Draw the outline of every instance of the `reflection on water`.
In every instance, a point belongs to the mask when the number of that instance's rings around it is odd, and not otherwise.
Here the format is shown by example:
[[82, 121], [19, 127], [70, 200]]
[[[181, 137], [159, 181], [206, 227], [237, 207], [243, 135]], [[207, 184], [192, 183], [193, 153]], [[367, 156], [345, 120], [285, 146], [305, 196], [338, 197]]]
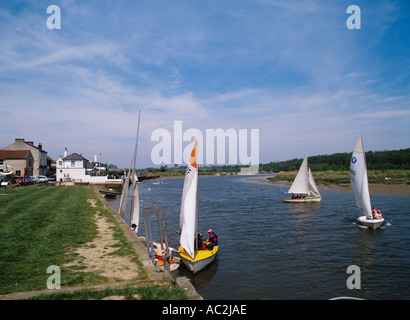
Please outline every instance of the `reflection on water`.
[[[368, 299], [410, 299], [410, 253], [407, 249], [410, 244], [408, 229], [410, 225], [410, 197], [374, 194], [370, 195], [374, 206], [380, 208], [388, 222], [387, 227], [382, 230], [367, 230], [359, 228], [355, 222], [360, 213], [355, 207], [352, 193], [320, 189], [323, 199], [320, 204], [291, 204], [280, 201], [289, 187], [276, 185], [248, 182], [242, 177], [201, 177], [199, 181], [198, 202], [199, 206], [198, 231], [205, 235], [208, 228], [214, 229], [219, 238], [219, 252], [216, 260], [208, 267], [194, 276], [182, 266], [176, 273], [189, 277], [199, 293], [206, 299], [327, 299], [339, 296], [353, 296]], [[146, 180], [139, 187], [142, 208], [155, 205], [165, 210], [170, 246], [179, 247], [178, 231], [180, 202], [182, 191], [183, 179], [170, 179], [157, 186]], [[347, 288], [346, 281], [350, 275], [346, 272], [348, 265], [358, 265], [361, 271], [361, 289], [352, 291]], [[113, 207], [117, 210], [119, 199], [109, 200]], [[140, 235], [144, 233], [141, 216]], [[124, 219], [129, 223], [129, 212]]]

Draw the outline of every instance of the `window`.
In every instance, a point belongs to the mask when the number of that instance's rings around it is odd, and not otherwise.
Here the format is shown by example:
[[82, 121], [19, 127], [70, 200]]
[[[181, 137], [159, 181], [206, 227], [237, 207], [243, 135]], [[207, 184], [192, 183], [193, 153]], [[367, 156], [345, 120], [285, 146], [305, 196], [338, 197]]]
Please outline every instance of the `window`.
[[75, 167], [75, 160], [72, 160], [71, 163], [71, 167]]

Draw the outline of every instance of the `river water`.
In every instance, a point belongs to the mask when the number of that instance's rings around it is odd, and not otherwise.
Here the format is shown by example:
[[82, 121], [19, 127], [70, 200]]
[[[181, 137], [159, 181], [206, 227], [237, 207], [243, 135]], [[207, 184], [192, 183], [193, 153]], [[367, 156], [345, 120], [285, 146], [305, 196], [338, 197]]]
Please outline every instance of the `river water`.
[[[198, 230], [206, 237], [208, 228], [213, 228], [219, 239], [219, 251], [216, 260], [208, 267], [194, 276], [182, 265], [176, 273], [190, 278], [197, 291], [205, 299], [258, 299], [327, 299], [343, 296], [371, 299], [410, 299], [410, 196], [371, 194], [372, 205], [381, 210], [388, 223], [383, 229], [373, 230], [360, 228], [355, 222], [360, 213], [355, 207], [352, 192], [319, 189], [323, 198], [321, 204], [289, 204], [281, 201], [289, 187], [248, 181], [242, 176], [219, 177], [200, 177], [198, 185], [198, 201], [199, 207]], [[180, 204], [184, 179], [164, 179], [162, 184], [153, 184], [154, 181], [144, 181], [139, 187], [141, 206], [140, 235], [144, 235], [142, 209], [151, 206], [158, 206], [165, 211], [170, 246], [177, 248], [179, 244], [178, 228]], [[118, 197], [108, 202], [117, 210], [119, 201]], [[348, 289], [347, 280], [356, 285], [360, 285], [360, 289]], [[354, 272], [346, 273], [350, 265], [358, 266]], [[124, 219], [129, 223], [129, 212]]]

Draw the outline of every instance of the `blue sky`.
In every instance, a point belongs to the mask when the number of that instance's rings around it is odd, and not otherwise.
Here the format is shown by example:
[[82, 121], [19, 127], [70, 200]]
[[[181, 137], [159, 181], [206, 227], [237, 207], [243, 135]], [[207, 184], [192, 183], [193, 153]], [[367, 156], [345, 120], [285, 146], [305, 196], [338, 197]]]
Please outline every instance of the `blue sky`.
[[[389, 150], [409, 147], [410, 127], [410, 1], [403, 1], [225, 0], [190, 1], [186, 0], [118, 1], [87, 0], [15, 1], [0, 2], [0, 148], [9, 145], [17, 138], [40, 142], [52, 158], [62, 155], [65, 146], [71, 152], [81, 153], [89, 159], [101, 152], [103, 161], [123, 166], [130, 164], [136, 132], [138, 110], [142, 111], [138, 159], [139, 167], [151, 166], [151, 150], [158, 143], [150, 141], [152, 132], [160, 127], [173, 131], [174, 121], [183, 120], [183, 130], [196, 127], [196, 106], [200, 108], [199, 127], [203, 132], [207, 129], [260, 129], [259, 159], [261, 163], [291, 159], [311, 155], [351, 152], [358, 138], [362, 133], [366, 150]], [[361, 10], [361, 30], [349, 30], [346, 25], [348, 5], [357, 4]], [[61, 29], [48, 30], [46, 23], [49, 16], [46, 11], [49, 5], [59, 5], [61, 12]]]

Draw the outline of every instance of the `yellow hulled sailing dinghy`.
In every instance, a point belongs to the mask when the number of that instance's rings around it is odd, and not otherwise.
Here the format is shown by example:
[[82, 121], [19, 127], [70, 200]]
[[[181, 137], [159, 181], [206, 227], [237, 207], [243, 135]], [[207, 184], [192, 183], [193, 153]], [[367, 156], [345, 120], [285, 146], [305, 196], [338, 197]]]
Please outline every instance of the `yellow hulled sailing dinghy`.
[[214, 260], [219, 246], [214, 246], [213, 250], [199, 250], [196, 248], [197, 228], [197, 201], [198, 179], [197, 156], [197, 140], [196, 138], [187, 169], [184, 184], [181, 204], [180, 217], [180, 245], [179, 249], [181, 258], [184, 264], [189, 270], [195, 274], [206, 267], [208, 265]]
[[291, 186], [288, 192], [291, 196], [290, 198], [286, 198], [282, 199], [283, 202], [294, 203], [319, 203], [322, 199], [310, 169], [308, 165], [308, 160], [306, 155], [296, 177]]

